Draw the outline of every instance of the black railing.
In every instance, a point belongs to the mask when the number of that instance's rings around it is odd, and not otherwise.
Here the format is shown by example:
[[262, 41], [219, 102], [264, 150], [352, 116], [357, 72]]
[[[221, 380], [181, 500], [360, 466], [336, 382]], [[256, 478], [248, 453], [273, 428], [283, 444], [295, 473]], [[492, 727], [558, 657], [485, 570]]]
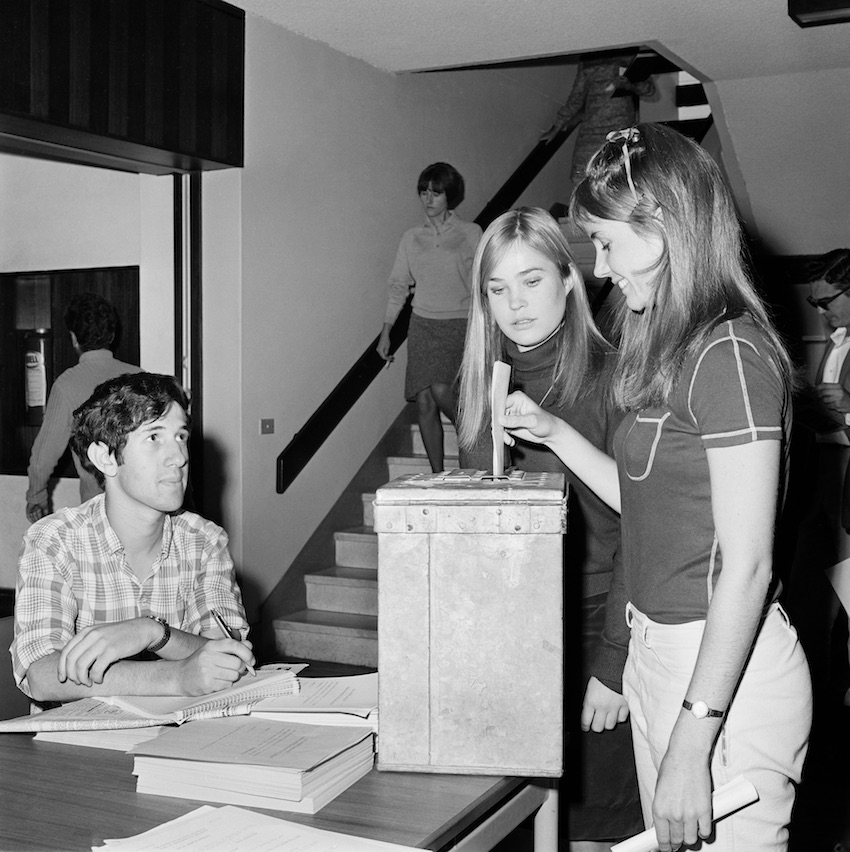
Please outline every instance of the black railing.
[[[277, 458], [276, 479], [276, 492], [283, 494], [387, 363], [375, 351], [380, 337], [376, 337], [348, 372]], [[484, 229], [499, 215], [509, 209], [551, 158], [578, 124], [577, 118], [549, 141], [540, 141], [493, 197], [474, 221]], [[410, 306], [409, 301], [391, 330], [391, 355], [406, 340]]]

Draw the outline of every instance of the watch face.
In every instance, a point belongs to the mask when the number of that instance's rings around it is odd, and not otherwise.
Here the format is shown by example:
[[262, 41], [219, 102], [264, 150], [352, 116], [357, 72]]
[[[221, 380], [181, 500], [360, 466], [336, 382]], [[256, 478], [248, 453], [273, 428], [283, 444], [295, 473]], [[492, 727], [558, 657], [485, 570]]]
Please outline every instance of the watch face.
[[695, 717], [701, 719], [707, 717], [709, 709], [706, 703], [702, 701], [695, 701], [692, 706], [692, 712]]

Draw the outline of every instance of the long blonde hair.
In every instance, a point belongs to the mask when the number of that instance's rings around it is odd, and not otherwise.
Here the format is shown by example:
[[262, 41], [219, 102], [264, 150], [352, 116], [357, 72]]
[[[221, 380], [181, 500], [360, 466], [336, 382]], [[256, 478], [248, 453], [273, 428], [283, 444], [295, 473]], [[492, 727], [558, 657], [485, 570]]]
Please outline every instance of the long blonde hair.
[[478, 245], [473, 266], [471, 284], [471, 304], [460, 377], [458, 436], [460, 446], [467, 449], [474, 447], [490, 423], [489, 392], [494, 360], [504, 360], [506, 339], [492, 315], [487, 294], [487, 285], [496, 266], [513, 246], [521, 244], [539, 253], [554, 263], [561, 276], [573, 283], [567, 298], [564, 320], [558, 332], [558, 354], [553, 376], [554, 398], [559, 405], [569, 404], [587, 390], [587, 378], [596, 370], [598, 357], [611, 348], [594, 325], [582, 275], [575, 262], [567, 240], [555, 219], [543, 209], [524, 207], [502, 214], [489, 225]]
[[701, 146], [664, 125], [640, 124], [603, 145], [587, 166], [585, 177], [574, 190], [570, 205], [571, 216], [578, 225], [592, 218], [627, 222], [640, 237], [658, 236], [663, 242], [662, 255], [653, 269], [653, 301], [640, 313], [631, 312], [623, 301], [617, 321], [620, 328], [619, 357], [613, 380], [614, 399], [620, 407], [636, 409], [666, 403], [687, 357], [697, 352], [720, 321], [748, 314], [765, 336], [773, 362], [789, 387], [794, 385], [794, 373], [790, 358], [746, 270], [742, 234], [732, 197], [715, 162]]

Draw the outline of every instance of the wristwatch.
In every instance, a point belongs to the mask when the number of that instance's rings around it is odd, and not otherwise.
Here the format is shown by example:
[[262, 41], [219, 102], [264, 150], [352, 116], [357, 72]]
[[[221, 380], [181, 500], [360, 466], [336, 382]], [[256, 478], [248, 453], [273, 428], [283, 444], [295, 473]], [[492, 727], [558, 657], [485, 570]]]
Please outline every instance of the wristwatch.
[[159, 623], [163, 628], [163, 634], [161, 638], [153, 644], [147, 647], [148, 652], [156, 653], [160, 650], [167, 644], [171, 637], [171, 629], [169, 624], [163, 619], [159, 617], [151, 615], [147, 615], [147, 617]]
[[692, 713], [695, 718], [702, 719], [709, 717], [718, 718], [723, 718], [727, 712], [709, 708], [705, 702], [699, 700], [692, 703], [687, 700], [683, 700], [683, 708]]

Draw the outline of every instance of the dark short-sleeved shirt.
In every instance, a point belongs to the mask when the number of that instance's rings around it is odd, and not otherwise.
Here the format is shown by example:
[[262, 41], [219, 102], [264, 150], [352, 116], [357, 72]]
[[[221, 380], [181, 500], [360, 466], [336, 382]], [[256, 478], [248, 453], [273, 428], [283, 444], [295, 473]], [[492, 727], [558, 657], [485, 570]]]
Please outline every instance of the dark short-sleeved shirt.
[[667, 405], [628, 413], [614, 437], [621, 495], [625, 599], [654, 620], [664, 623], [681, 623], [705, 618], [723, 563], [713, 519], [707, 449], [735, 446], [762, 440], [780, 440], [786, 457], [790, 434], [790, 407], [788, 389], [772, 358], [763, 334], [750, 319], [740, 318], [720, 322], [697, 355], [687, 360]]

